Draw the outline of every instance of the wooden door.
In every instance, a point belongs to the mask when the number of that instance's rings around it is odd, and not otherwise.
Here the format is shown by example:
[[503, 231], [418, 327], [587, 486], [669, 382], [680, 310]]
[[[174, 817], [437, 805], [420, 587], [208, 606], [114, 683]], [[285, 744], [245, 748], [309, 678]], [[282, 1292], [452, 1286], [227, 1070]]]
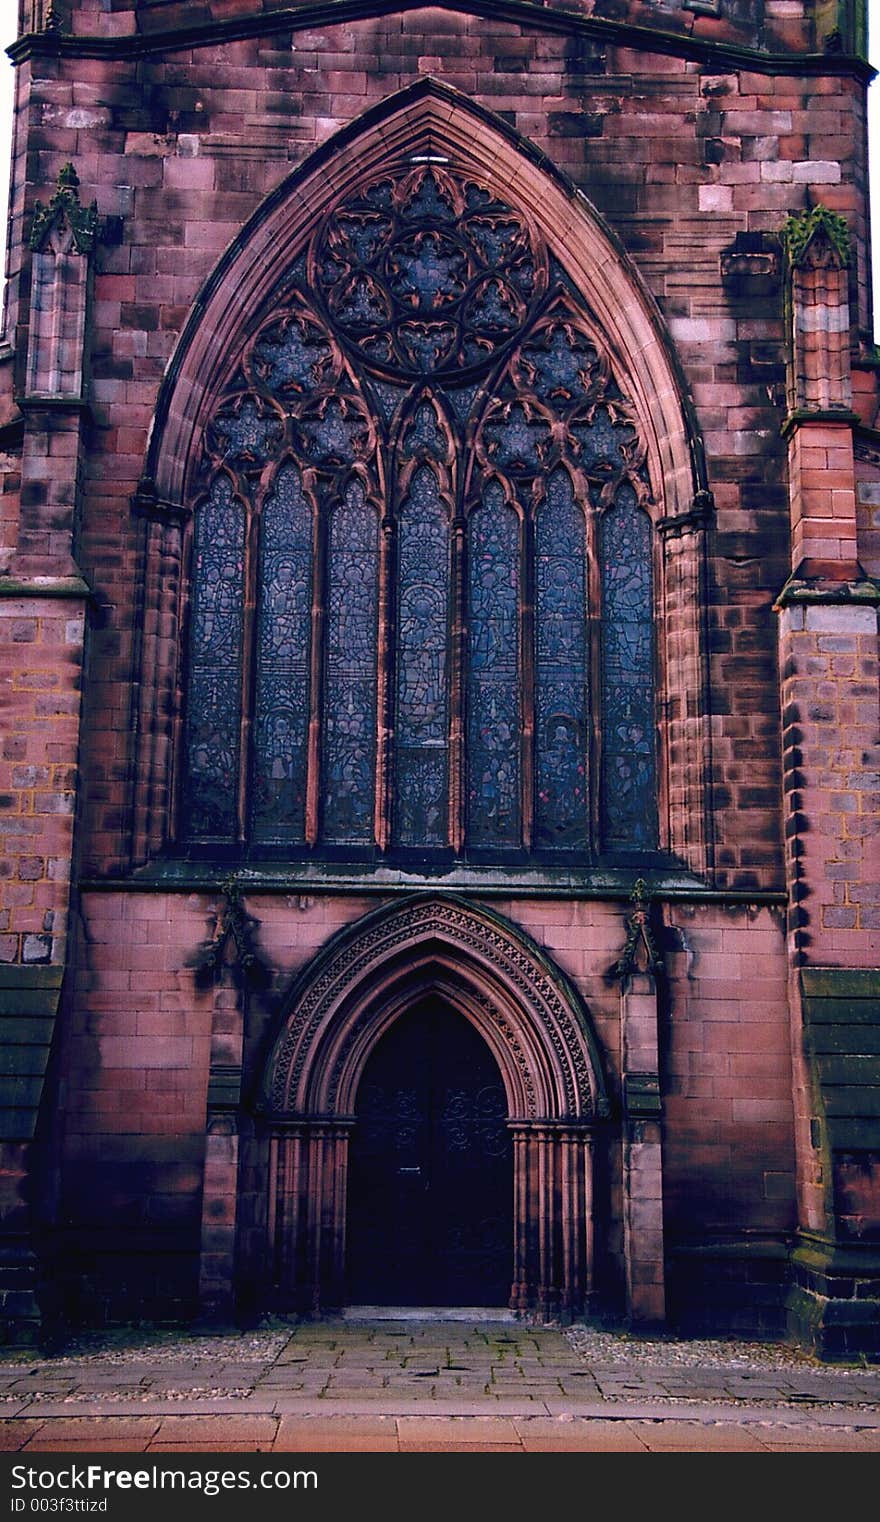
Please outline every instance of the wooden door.
[[506, 1306], [511, 1292], [513, 1223], [512, 1142], [508, 1128], [506, 1096], [495, 1059], [471, 1023], [445, 1005], [424, 1004], [400, 1017], [377, 1045], [367, 1062], [358, 1091], [350, 1164], [347, 1261], [350, 1303], [379, 1305]]

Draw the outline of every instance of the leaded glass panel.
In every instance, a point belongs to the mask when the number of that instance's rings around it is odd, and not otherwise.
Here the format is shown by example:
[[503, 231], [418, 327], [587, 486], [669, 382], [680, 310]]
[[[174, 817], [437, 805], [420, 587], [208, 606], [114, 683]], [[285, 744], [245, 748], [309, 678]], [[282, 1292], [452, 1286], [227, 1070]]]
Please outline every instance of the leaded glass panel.
[[311, 505], [304, 496], [300, 471], [291, 463], [282, 469], [263, 507], [259, 564], [260, 568], [257, 626], [257, 662], [252, 799], [254, 837], [261, 841], [304, 839], [306, 779], [306, 755], [309, 709], [310, 627], [312, 594], [313, 526]]
[[372, 842], [375, 790], [378, 647], [378, 517], [375, 507], [367, 501], [362, 483], [353, 480], [329, 518], [323, 745], [323, 837], [328, 843], [365, 845]]
[[395, 837], [400, 845], [443, 846], [447, 840], [448, 748], [448, 646], [450, 543], [448, 512], [441, 498], [438, 476], [429, 466], [420, 466], [413, 474], [399, 519], [397, 638]]
[[587, 600], [585, 525], [584, 512], [576, 500], [568, 472], [558, 469], [548, 480], [546, 497], [538, 513], [536, 527], [536, 590], [535, 839], [540, 846], [582, 848], [588, 844], [588, 675], [586, 630]]
[[473, 845], [513, 847], [521, 843], [520, 785], [521, 691], [519, 661], [520, 573], [520, 536], [518, 516], [505, 502], [503, 490], [497, 481], [486, 485], [482, 504], [472, 512], [468, 526], [468, 612], [467, 833]]
[[185, 791], [186, 832], [193, 838], [230, 841], [236, 834], [240, 748], [245, 514], [227, 476], [217, 477], [206, 500], [195, 514], [193, 565], [194, 588], [190, 650], [190, 680], [186, 735], [187, 781]]
[[650, 519], [638, 506], [632, 488], [624, 487], [600, 523], [600, 552], [603, 610], [602, 633], [602, 748], [603, 838], [606, 849], [651, 849], [657, 842], [653, 677], [654, 666], [651, 531]]

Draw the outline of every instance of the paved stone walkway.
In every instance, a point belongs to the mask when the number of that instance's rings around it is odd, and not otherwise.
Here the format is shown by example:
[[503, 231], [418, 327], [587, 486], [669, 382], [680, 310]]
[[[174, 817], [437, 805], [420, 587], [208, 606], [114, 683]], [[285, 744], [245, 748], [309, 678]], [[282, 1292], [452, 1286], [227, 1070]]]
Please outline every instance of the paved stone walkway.
[[793, 1350], [768, 1345], [663, 1339], [654, 1342], [580, 1327], [564, 1333], [550, 1326], [435, 1320], [364, 1321], [336, 1320], [220, 1335], [131, 1333], [85, 1338], [54, 1359], [15, 1349], [0, 1354], [0, 1448], [6, 1451], [215, 1451], [284, 1452], [443, 1451], [880, 1451], [880, 1369], [816, 1365]]

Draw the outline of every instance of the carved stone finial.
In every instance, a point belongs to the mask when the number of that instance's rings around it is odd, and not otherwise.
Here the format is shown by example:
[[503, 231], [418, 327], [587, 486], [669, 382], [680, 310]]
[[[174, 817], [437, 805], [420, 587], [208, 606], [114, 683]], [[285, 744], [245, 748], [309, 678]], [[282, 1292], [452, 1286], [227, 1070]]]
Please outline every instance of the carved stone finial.
[[791, 268], [803, 267], [814, 261], [822, 262], [821, 258], [817, 259], [820, 249], [827, 258], [828, 252], [844, 268], [850, 263], [851, 245], [849, 228], [845, 219], [820, 203], [809, 210], [789, 215], [782, 229], [782, 239]]
[[242, 980], [255, 987], [265, 987], [269, 981], [269, 972], [256, 947], [255, 932], [258, 924], [246, 911], [242, 901], [241, 890], [235, 875], [231, 874], [221, 886], [221, 904], [216, 914], [213, 935], [202, 944], [195, 960], [196, 981], [202, 986], [210, 984], [216, 977], [224, 964], [234, 969]]
[[96, 200], [86, 207], [81, 204], [79, 194], [79, 179], [72, 163], [66, 163], [59, 173], [56, 190], [46, 207], [40, 201], [36, 201], [30, 237], [30, 247], [34, 252], [42, 249], [52, 229], [66, 225], [70, 228], [76, 253], [89, 254], [93, 247], [98, 226], [98, 214]]
[[57, 34], [62, 31], [62, 20], [54, 4], [50, 1], [46, 14], [43, 29], [45, 33]]
[[633, 911], [627, 921], [627, 938], [621, 956], [611, 969], [611, 975], [623, 981], [635, 972], [656, 973], [663, 969], [663, 962], [654, 940], [650, 922], [650, 898], [647, 883], [641, 877], [635, 882], [631, 896]]

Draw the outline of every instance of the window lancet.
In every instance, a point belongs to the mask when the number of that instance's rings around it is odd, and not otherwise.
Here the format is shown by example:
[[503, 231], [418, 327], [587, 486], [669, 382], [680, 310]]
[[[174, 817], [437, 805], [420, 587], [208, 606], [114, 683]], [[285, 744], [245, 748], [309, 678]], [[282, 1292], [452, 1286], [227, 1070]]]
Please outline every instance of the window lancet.
[[303, 491], [301, 474], [294, 464], [284, 465], [262, 507], [260, 541], [252, 793], [254, 837], [259, 840], [301, 839], [304, 831], [310, 682], [310, 626], [313, 559], [313, 511]]
[[448, 643], [450, 559], [449, 514], [441, 498], [439, 478], [431, 467], [422, 464], [412, 477], [399, 514], [398, 608], [397, 619], [396, 768], [394, 780], [395, 835], [401, 845], [442, 847], [446, 844], [447, 824], [449, 708], [448, 697]]
[[212, 841], [232, 840], [236, 831], [242, 695], [242, 667], [244, 615], [245, 510], [226, 475], [217, 475], [206, 500], [196, 509], [193, 563], [193, 586], [187, 726], [188, 785], [186, 791], [186, 812], [192, 837]]
[[193, 539], [193, 588], [185, 744], [185, 828], [189, 841], [336, 853], [473, 851], [479, 859], [523, 852], [564, 860], [656, 850], [658, 825], [650, 492], [640, 431], [589, 318], [527, 217], [452, 167], [427, 164], [390, 169], [362, 187], [319, 225], [306, 252], [286, 271], [231, 373], [206, 430]]
[[539, 844], [588, 848], [588, 744], [587, 597], [584, 512], [575, 499], [571, 478], [565, 470], [558, 468], [548, 480], [546, 495], [536, 518], [536, 699], [535, 703], [536, 765], [536, 839]]
[[519, 626], [521, 602], [520, 527], [516, 511], [507, 503], [502, 485], [496, 480], [487, 482], [482, 500], [469, 516], [468, 597], [468, 760], [467, 837], [476, 847], [518, 847], [521, 840], [521, 683]]
[[600, 521], [600, 557], [603, 612], [602, 634], [603, 840], [607, 850], [649, 850], [656, 837], [656, 766], [654, 736], [654, 631], [649, 518], [637, 505], [634, 492], [626, 486]]
[[352, 479], [343, 498], [331, 511], [327, 561], [327, 609], [323, 763], [324, 785], [323, 839], [337, 843], [369, 844], [373, 838], [376, 753], [379, 523], [375, 506], [367, 501], [362, 483]]

